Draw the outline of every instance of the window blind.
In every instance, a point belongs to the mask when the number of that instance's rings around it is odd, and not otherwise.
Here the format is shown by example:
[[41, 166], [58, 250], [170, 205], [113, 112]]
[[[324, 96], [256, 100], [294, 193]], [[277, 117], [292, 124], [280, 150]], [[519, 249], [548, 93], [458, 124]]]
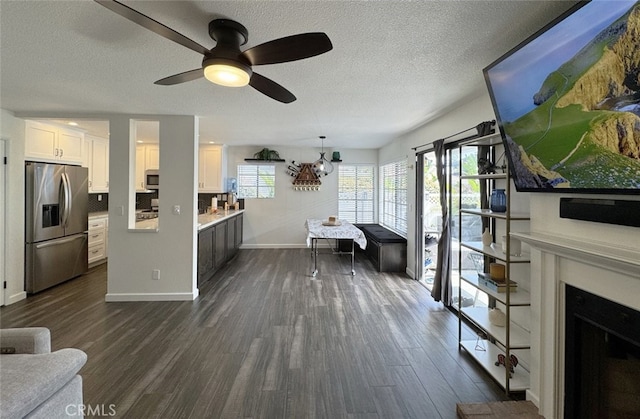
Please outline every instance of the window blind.
[[380, 186], [380, 223], [390, 229], [405, 237], [407, 234], [407, 162], [405, 158], [404, 160], [390, 163], [381, 167]]
[[345, 165], [343, 164], [339, 166], [338, 178], [338, 218], [347, 220], [352, 223], [374, 223], [374, 166], [370, 165]]
[[238, 194], [239, 198], [275, 198], [275, 165], [238, 165], [237, 170]]

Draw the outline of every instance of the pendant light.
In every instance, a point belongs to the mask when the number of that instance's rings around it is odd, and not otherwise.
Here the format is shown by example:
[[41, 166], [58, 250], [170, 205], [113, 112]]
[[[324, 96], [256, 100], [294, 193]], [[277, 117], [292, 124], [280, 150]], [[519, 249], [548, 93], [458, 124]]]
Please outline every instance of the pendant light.
[[334, 168], [332, 163], [325, 157], [324, 146], [324, 142], [325, 136], [319, 136], [322, 142], [322, 150], [320, 153], [320, 158], [313, 163], [313, 169], [318, 177], [325, 176], [333, 172]]

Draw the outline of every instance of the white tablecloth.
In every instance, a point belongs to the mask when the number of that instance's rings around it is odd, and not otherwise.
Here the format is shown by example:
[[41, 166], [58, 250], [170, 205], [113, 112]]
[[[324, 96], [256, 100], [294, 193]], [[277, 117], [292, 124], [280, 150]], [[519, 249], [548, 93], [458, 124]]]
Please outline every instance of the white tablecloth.
[[323, 220], [315, 219], [306, 219], [305, 226], [307, 230], [307, 246], [311, 246], [311, 238], [334, 239], [352, 239], [359, 245], [361, 249], [365, 249], [367, 242], [366, 238], [363, 232], [352, 224], [345, 220], [340, 220], [340, 225], [336, 226], [327, 226], [323, 225]]

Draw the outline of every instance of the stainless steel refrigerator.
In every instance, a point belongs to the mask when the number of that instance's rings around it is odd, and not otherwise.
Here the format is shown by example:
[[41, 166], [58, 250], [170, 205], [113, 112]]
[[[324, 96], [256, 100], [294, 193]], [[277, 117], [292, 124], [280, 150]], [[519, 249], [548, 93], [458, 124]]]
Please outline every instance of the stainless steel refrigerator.
[[25, 284], [27, 293], [35, 293], [85, 273], [88, 269], [88, 169], [77, 166], [32, 162], [26, 162], [26, 184], [25, 277]]

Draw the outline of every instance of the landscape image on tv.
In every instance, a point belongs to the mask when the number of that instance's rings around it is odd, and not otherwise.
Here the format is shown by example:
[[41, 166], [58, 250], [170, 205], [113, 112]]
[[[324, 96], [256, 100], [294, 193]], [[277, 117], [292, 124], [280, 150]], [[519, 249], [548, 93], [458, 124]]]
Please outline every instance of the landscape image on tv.
[[640, 1], [626, 1], [594, 0], [579, 8], [562, 20], [485, 69], [485, 77], [500, 126], [517, 189], [523, 191], [579, 191], [621, 193], [640, 193]]

